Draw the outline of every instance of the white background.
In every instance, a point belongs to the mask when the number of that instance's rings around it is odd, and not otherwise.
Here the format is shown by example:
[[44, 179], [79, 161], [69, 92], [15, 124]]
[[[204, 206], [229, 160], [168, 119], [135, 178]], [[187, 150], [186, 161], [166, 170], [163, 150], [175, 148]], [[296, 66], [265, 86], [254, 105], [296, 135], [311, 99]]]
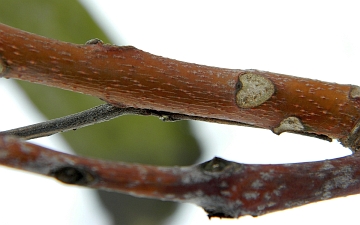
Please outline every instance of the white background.
[[[207, 1], [139, 1], [81, 0], [111, 38], [113, 43], [124, 43], [158, 55], [185, 61], [220, 67], [244, 69], [258, 69], [338, 83], [360, 85], [359, 67], [360, 57], [359, 8], [356, 1], [280, 1]], [[102, 210], [90, 203], [94, 198], [91, 190], [63, 185], [53, 180], [0, 167], [0, 176], [2, 180], [0, 188], [0, 224], [109, 224]], [[272, 131], [204, 123], [193, 123], [194, 130], [206, 152], [199, 161], [205, 161], [217, 156], [234, 161], [249, 163], [276, 163], [319, 160], [338, 157], [351, 153], [336, 142], [328, 143], [317, 139], [288, 134], [274, 135]], [[359, 196], [345, 197], [254, 218], [244, 217], [237, 220], [208, 220], [201, 208], [185, 203], [176, 215], [168, 219], [167, 224], [265, 224], [348, 223], [358, 220], [357, 216]], [[0, 78], [0, 131], [42, 121], [41, 117], [32, 118], [25, 103], [21, 102], [22, 97], [10, 81]], [[45, 145], [57, 150], [68, 150], [68, 147], [56, 137], [39, 139]], [[56, 143], [48, 142], [56, 139]]]

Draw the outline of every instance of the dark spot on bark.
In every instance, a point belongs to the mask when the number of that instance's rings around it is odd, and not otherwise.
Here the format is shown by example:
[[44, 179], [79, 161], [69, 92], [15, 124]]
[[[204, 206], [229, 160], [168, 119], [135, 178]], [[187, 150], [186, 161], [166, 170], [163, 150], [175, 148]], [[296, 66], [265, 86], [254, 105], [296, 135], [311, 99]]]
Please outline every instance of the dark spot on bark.
[[218, 211], [208, 210], [205, 209], [205, 211], [209, 214], [207, 215], [209, 219], [214, 218], [212, 217], [223, 218], [234, 218], [234, 216], [229, 215], [223, 212]]
[[242, 88], [242, 84], [240, 80], [238, 80], [235, 86], [235, 93], [236, 93]]
[[54, 177], [58, 180], [64, 183], [68, 184], [87, 185], [94, 181], [95, 179], [93, 175], [84, 169], [69, 166], [65, 166], [57, 169], [56, 170], [51, 172], [50, 175]]

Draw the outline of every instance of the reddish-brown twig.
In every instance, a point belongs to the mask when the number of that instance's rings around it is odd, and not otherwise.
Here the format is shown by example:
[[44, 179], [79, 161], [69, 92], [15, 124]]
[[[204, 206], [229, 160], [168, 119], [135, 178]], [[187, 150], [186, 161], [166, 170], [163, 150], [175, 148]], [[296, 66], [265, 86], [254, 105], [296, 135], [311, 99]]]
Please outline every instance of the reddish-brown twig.
[[111, 104], [121, 107], [153, 110], [181, 115], [211, 119], [225, 123], [238, 123], [272, 130], [274, 133], [291, 132], [314, 136], [328, 140], [338, 139], [347, 147], [356, 150], [359, 144], [360, 88], [352, 85], [342, 85], [267, 72], [252, 70], [239, 70], [218, 68], [182, 62], [153, 55], [129, 46], [125, 47], [104, 44], [98, 40], [89, 42], [85, 45], [76, 45], [45, 38], [0, 24], [0, 76], [24, 80], [84, 93], [98, 97]]
[[0, 164], [53, 177], [65, 183], [85, 186], [93, 188], [117, 191], [141, 197], [146, 197], [170, 201], [194, 203], [204, 208], [210, 217], [237, 217], [247, 215], [256, 216], [313, 202], [337, 197], [360, 193], [360, 159], [358, 154], [337, 159], [305, 163], [274, 165], [253, 165], [236, 163], [217, 158], [196, 166], [184, 167], [162, 167], [134, 164], [111, 162], [80, 157], [54, 151], [32, 144], [23, 142], [11, 136], [0, 136]]

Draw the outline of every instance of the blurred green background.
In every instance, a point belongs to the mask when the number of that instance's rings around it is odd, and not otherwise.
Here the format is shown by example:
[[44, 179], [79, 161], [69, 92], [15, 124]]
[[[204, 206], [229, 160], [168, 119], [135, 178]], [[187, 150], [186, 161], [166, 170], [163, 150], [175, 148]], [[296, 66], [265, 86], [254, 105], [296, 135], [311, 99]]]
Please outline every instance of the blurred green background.
[[[123, 116], [108, 122], [61, 134], [77, 154], [87, 156], [111, 160], [142, 163], [165, 166], [186, 165], [193, 164], [200, 155], [199, 145], [192, 134], [188, 122], [184, 121], [173, 123], [165, 123], [155, 117]], [[66, 0], [59, 1], [53, 0], [34, 0], [30, 1], [16, 0], [2, 0], [0, 11], [0, 22], [17, 28], [51, 38], [74, 43], [82, 44], [93, 38], [98, 38], [107, 43], [111, 42], [90, 16], [83, 6], [78, 1]], [[103, 205], [111, 214], [114, 220], [112, 224], [127, 224], [132, 225], [143, 224], [159, 224], [176, 210], [177, 204], [169, 202], [137, 198], [117, 193], [97, 191], [100, 200]], [[101, 100], [93, 97], [54, 88], [18, 81], [18, 83], [36, 106], [48, 119], [52, 119], [81, 111], [103, 103]]]

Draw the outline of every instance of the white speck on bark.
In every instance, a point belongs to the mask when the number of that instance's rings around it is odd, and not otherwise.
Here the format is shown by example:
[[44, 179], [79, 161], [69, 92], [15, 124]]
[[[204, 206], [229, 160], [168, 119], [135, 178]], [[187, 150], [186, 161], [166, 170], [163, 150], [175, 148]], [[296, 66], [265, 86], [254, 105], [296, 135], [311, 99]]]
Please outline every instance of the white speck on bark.
[[220, 191], [220, 194], [226, 197], [230, 197], [231, 195], [232, 194], [228, 191]]
[[227, 182], [223, 181], [222, 181], [219, 186], [222, 188], [227, 188], [229, 186]]
[[255, 180], [251, 185], [252, 188], [257, 189], [261, 188], [263, 185], [263, 183], [259, 180]]
[[166, 194], [165, 197], [167, 199], [174, 199], [175, 197], [175, 195], [173, 194]]
[[267, 207], [264, 205], [260, 205], [256, 208], [260, 211], [261, 211], [265, 209]]
[[270, 193], [266, 192], [264, 195], [264, 199], [268, 201], [269, 199], [270, 201], [271, 197]]
[[323, 165], [320, 169], [320, 171], [330, 170], [331, 169], [336, 168], [327, 160], [323, 162]]
[[285, 207], [290, 208], [304, 205], [310, 202], [306, 200], [300, 200], [298, 201], [294, 201], [285, 203]]
[[259, 195], [259, 193], [257, 192], [245, 192], [247, 193], [243, 193], [243, 197], [248, 200], [255, 199], [257, 199]]
[[283, 184], [281, 185], [276, 189], [272, 192], [277, 196], [281, 196], [281, 190], [286, 188], [287, 187]]
[[182, 173], [189, 172], [183, 176], [182, 175], [181, 182], [184, 184], [189, 184], [206, 182], [210, 181], [212, 178], [210, 175], [206, 174], [202, 171], [198, 169], [190, 168], [180, 168], [180, 169]]
[[263, 180], [267, 181], [273, 179], [274, 175], [273, 177], [273, 170], [268, 171], [270, 172], [261, 172], [260, 175]]

